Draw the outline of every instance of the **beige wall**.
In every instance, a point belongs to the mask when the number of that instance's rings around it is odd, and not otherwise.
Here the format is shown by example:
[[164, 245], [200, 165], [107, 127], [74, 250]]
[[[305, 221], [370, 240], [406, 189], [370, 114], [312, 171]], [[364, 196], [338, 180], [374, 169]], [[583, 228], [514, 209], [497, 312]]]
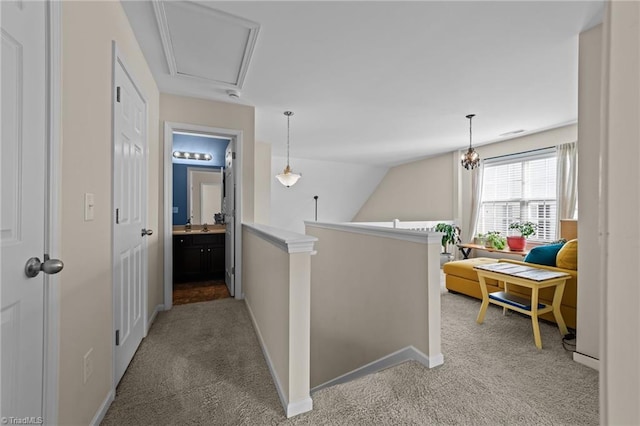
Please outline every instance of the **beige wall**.
[[[149, 187], [148, 201], [150, 206], [158, 205], [159, 163], [158, 112], [159, 92], [119, 2], [63, 2], [62, 7], [62, 102], [61, 255], [66, 267], [60, 275], [60, 317], [59, 424], [89, 424], [112, 388], [112, 253], [111, 249], [112, 131], [111, 89], [112, 85], [112, 39], [116, 42], [146, 99], [148, 111], [149, 161], [148, 173]], [[162, 301], [160, 253], [157, 232], [149, 240], [149, 291], [148, 306], [152, 309]], [[88, 192], [95, 194], [95, 221], [85, 222], [83, 214], [83, 195]], [[83, 355], [93, 347], [93, 375], [83, 384]], [[147, 226], [159, 231], [157, 209], [149, 208]]]
[[604, 245], [606, 256], [604, 271], [605, 285], [602, 297], [603, 303], [602, 322], [604, 326], [601, 363], [601, 424], [622, 425], [640, 425], [640, 335], [640, 288], [638, 284], [640, 273], [640, 223], [638, 219], [640, 208], [640, 171], [637, 166], [640, 155], [640, 129], [637, 122], [640, 112], [640, 2], [613, 1], [608, 4], [611, 12], [604, 24], [605, 67], [604, 82], [603, 160], [605, 164], [603, 173], [604, 197]]
[[387, 221], [395, 219], [406, 220], [442, 220], [454, 218], [455, 172], [451, 154], [443, 155], [401, 165], [391, 168], [377, 187], [355, 216], [352, 221]]
[[272, 365], [287, 396], [289, 392], [289, 285], [289, 254], [277, 248], [263, 239], [245, 230], [242, 236], [243, 240], [243, 269], [245, 300], [256, 322], [259, 326], [259, 332], [268, 352]]
[[311, 410], [312, 406], [309, 383], [310, 353], [310, 253], [313, 249], [313, 238], [280, 230], [276, 228], [260, 226], [261, 231], [256, 230], [256, 225], [244, 224], [242, 233], [243, 269], [245, 301], [264, 352], [275, 380], [277, 389], [287, 417]]
[[[396, 218], [403, 220], [455, 220], [460, 223], [463, 233], [463, 240], [468, 240], [470, 217], [471, 183], [471, 174], [459, 165], [459, 152], [454, 152], [398, 166], [391, 169], [352, 221], [387, 221]], [[577, 125], [574, 124], [509, 140], [476, 147], [482, 159], [554, 146], [565, 143], [577, 141]]]
[[332, 229], [323, 229], [309, 222], [307, 226], [307, 234], [318, 238], [316, 255], [312, 257], [311, 270], [311, 384], [313, 388], [412, 345], [427, 356], [441, 355], [440, 341], [439, 242], [437, 236], [431, 244], [421, 243]]
[[579, 215], [578, 230], [580, 248], [578, 254], [578, 294], [577, 298], [579, 307], [577, 311], [577, 352], [598, 359], [600, 350], [600, 307], [602, 288], [602, 270], [601, 265], [604, 254], [602, 244], [599, 189], [601, 169], [600, 160], [601, 118], [602, 62], [602, 24], [580, 35], [579, 46], [579, 118], [578, 138], [580, 142], [578, 160], [579, 179], [578, 184]]
[[[243, 163], [242, 178], [242, 222], [253, 222], [256, 208], [255, 191], [256, 179], [264, 179], [265, 177], [254, 172], [256, 161], [255, 150], [254, 107], [237, 104], [213, 101], [166, 94], [160, 94], [160, 126], [164, 126], [164, 121], [183, 123], [242, 131], [242, 159]], [[258, 206], [258, 210], [262, 212], [264, 200]], [[162, 212], [164, 208], [161, 203], [157, 208]], [[263, 161], [258, 159], [259, 164]]]

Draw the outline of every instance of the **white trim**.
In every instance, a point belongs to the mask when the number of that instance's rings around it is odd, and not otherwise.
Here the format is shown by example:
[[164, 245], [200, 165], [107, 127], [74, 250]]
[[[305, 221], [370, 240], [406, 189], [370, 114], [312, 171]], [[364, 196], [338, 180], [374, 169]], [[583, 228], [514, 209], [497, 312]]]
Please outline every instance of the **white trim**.
[[97, 411], [90, 423], [91, 426], [100, 425], [106, 414], [111, 404], [115, 398], [115, 390], [110, 390], [105, 399]]
[[328, 229], [367, 235], [400, 240], [424, 244], [436, 243], [440, 244], [443, 233], [439, 232], [434, 232], [416, 231], [404, 229], [382, 227], [363, 225], [348, 223], [329, 223], [310, 221], [305, 221], [306, 227], [313, 227], [323, 229]]
[[318, 238], [281, 229], [261, 224], [245, 223], [242, 228], [251, 233], [256, 235], [262, 239], [269, 242], [283, 251], [287, 253], [312, 253], [314, 250], [314, 244]]
[[172, 299], [173, 273], [173, 246], [172, 242], [173, 216], [173, 193], [172, 189], [173, 185], [172, 150], [173, 132], [178, 131], [213, 135], [218, 138], [229, 139], [231, 143], [235, 143], [236, 165], [234, 172], [234, 177], [236, 184], [235, 204], [236, 208], [234, 236], [235, 260], [235, 299], [243, 299], [242, 284], [242, 244], [241, 233], [242, 211], [242, 197], [243, 193], [242, 178], [243, 154], [242, 156], [243, 134], [242, 130], [220, 128], [184, 123], [164, 121], [164, 128], [164, 253], [164, 306], [166, 310], [171, 310], [173, 303]]
[[576, 362], [596, 370], [599, 371], [600, 369], [600, 360], [578, 352], [573, 352], [573, 360]]
[[411, 345], [404, 348], [342, 375], [317, 386], [311, 389], [312, 394], [322, 389], [354, 380], [383, 370], [411, 360], [416, 361], [429, 368], [434, 368], [444, 363], [444, 358], [442, 354], [438, 354], [431, 358]]
[[[48, 177], [47, 188], [48, 194], [47, 253], [53, 258], [57, 258], [61, 248], [60, 184], [61, 168], [62, 163], [60, 134], [61, 130], [61, 59], [62, 55], [61, 4], [56, 1], [47, 1], [48, 15], [47, 21], [48, 51], [48, 135], [47, 140], [48, 148], [47, 171]], [[43, 376], [43, 416], [46, 424], [58, 424], [58, 415], [59, 340], [60, 298], [59, 285], [60, 281], [58, 275], [45, 275], [45, 312]]]
[[144, 337], [146, 337], [147, 336], [150, 329], [156, 318], [158, 313], [165, 310], [163, 304], [157, 304], [153, 312], [147, 323], [147, 326], [145, 330], [145, 333]]

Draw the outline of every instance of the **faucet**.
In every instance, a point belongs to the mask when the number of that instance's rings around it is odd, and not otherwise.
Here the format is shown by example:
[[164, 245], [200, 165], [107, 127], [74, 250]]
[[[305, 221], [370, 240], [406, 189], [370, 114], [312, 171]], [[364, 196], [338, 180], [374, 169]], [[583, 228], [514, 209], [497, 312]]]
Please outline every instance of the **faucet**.
[[187, 232], [191, 231], [192, 226], [191, 221], [191, 220], [193, 216], [189, 217], [185, 225], [185, 231]]
[[202, 232], [208, 232], [208, 227], [207, 223], [204, 223], [203, 226]]

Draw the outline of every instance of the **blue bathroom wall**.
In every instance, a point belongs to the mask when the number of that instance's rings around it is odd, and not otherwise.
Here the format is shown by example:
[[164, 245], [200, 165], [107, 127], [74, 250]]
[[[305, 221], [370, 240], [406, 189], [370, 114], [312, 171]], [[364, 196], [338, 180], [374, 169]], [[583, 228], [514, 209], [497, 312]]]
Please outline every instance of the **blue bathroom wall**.
[[173, 151], [182, 151], [208, 153], [212, 155], [211, 161], [189, 160], [179, 159], [173, 158], [173, 225], [182, 225], [186, 223], [188, 214], [187, 203], [187, 167], [193, 167], [204, 168], [217, 170], [224, 166], [224, 157], [226, 148], [229, 142], [228, 140], [193, 135], [173, 134]]

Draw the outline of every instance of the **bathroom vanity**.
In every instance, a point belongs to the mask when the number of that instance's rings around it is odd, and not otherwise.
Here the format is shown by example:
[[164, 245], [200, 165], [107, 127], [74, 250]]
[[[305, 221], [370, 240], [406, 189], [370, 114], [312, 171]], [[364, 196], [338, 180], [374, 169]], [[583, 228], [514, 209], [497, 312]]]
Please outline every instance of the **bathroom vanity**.
[[225, 271], [225, 225], [209, 225], [207, 230], [203, 231], [203, 225], [194, 225], [190, 231], [185, 230], [185, 226], [175, 226], [173, 230], [173, 276], [174, 282], [183, 282], [214, 279], [223, 279]]

